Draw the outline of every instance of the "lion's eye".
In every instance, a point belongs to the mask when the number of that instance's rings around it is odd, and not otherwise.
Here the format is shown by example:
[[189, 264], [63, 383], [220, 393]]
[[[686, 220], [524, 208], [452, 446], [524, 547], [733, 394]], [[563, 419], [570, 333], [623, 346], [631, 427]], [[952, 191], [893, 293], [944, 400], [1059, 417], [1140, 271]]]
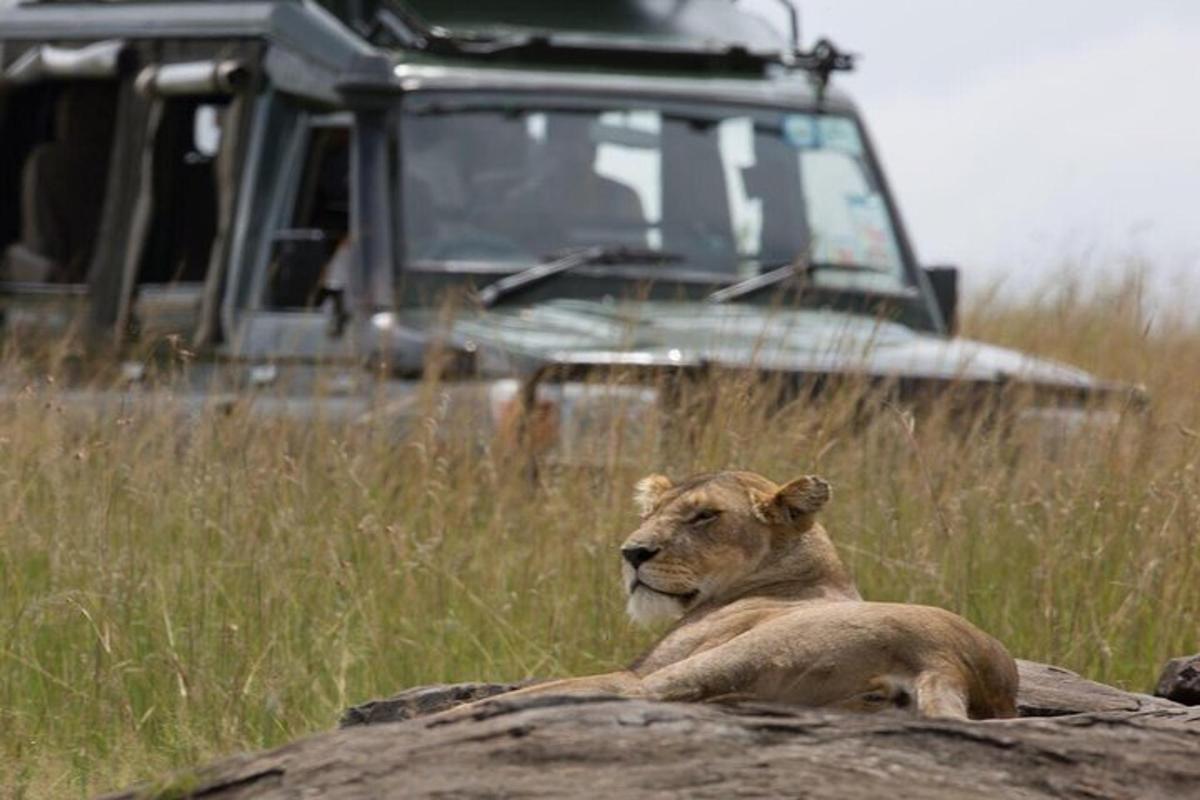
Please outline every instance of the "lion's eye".
[[719, 516], [719, 511], [715, 509], [702, 509], [693, 514], [689, 521], [690, 524], [702, 524], [710, 522]]

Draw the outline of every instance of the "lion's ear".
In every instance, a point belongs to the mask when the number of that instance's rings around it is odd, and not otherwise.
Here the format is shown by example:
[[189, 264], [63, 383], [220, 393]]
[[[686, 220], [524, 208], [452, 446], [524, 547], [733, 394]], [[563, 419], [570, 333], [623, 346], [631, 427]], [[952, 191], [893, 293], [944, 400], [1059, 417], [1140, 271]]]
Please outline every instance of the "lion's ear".
[[664, 494], [673, 487], [673, 482], [666, 476], [659, 474], [654, 474], [641, 479], [635, 486], [634, 500], [642, 516], [648, 516], [658, 504]]
[[785, 484], [772, 494], [763, 494], [754, 498], [755, 512], [762, 520], [771, 523], [793, 523], [804, 517], [813, 515], [826, 505], [832, 496], [830, 484], [821, 477], [809, 475], [796, 479]]

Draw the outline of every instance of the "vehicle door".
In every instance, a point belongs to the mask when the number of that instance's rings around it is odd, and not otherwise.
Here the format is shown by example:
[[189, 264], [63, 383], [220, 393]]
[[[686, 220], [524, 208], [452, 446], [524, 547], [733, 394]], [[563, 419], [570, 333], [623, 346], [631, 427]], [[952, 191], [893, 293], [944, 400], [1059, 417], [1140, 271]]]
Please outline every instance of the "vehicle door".
[[361, 203], [358, 181], [351, 177], [358, 146], [356, 118], [348, 111], [319, 112], [298, 107], [277, 97], [269, 128], [274, 133], [271, 149], [260, 148], [257, 168], [261, 173], [258, 241], [245, 240], [244, 259], [230, 288], [232, 337], [224, 352], [242, 374], [242, 385], [259, 392], [263, 402], [289, 403], [307, 409], [312, 398], [324, 399], [344, 412], [359, 408], [369, 377], [358, 335], [363, 315], [354, 298], [362, 294], [361, 264], [364, 234], [355, 232]]

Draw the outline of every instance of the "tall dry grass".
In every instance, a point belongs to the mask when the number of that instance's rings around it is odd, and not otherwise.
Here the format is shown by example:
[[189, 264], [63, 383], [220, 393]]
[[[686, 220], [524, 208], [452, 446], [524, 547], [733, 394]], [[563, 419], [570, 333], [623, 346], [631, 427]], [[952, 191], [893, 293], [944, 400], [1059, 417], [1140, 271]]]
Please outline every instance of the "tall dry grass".
[[635, 441], [608, 470], [544, 470], [534, 485], [507, 455], [475, 446], [468, 423], [433, 412], [400, 442], [366, 429], [256, 420], [235, 411], [188, 425], [168, 414], [83, 420], [61, 406], [62, 396], [35, 373], [26, 388], [0, 399], [0, 792], [29, 797], [86, 796], [232, 751], [270, 745], [332, 725], [345, 705], [420, 683], [586, 673], [627, 662], [653, 635], [630, 628], [623, 615], [615, 547], [636, 522], [628, 498], [631, 481], [650, 469], [682, 474], [736, 465], [782, 479], [817, 470], [837, 487], [825, 520], [868, 598], [932, 603], [959, 611], [1006, 642], [1017, 656], [1056, 662], [1096, 678], [1144, 690], [1166, 657], [1200, 649], [1200, 478], [1200, 331], [1185, 318], [1145, 318], [1135, 285], [1104, 292], [1065, 292], [1019, 308], [981, 301], [967, 313], [963, 334], [1070, 361], [1110, 378], [1142, 382], [1154, 400], [1150, 409], [1114, 428], [1064, 438], [978, 426], [934, 414], [911, 425], [901, 412], [886, 411], [865, 426], [853, 418], [849, 401], [768, 414], [742, 386], [725, 387], [714, 402], [715, 418], [656, 449]]

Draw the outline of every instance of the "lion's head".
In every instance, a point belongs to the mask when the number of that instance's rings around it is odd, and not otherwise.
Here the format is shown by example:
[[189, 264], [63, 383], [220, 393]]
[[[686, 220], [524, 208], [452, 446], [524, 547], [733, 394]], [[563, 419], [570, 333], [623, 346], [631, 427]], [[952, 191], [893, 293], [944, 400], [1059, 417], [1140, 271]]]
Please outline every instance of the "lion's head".
[[677, 484], [662, 475], [652, 475], [638, 482], [635, 497], [642, 514], [642, 523], [621, 546], [623, 580], [628, 596], [628, 611], [633, 620], [644, 623], [677, 618], [701, 604], [723, 602], [765, 586], [800, 593], [829, 587], [843, 594], [856, 593], [827, 536], [813, 517], [831, 498], [830, 484], [817, 476], [805, 476], [780, 486], [755, 473], [729, 471], [696, 476]]

